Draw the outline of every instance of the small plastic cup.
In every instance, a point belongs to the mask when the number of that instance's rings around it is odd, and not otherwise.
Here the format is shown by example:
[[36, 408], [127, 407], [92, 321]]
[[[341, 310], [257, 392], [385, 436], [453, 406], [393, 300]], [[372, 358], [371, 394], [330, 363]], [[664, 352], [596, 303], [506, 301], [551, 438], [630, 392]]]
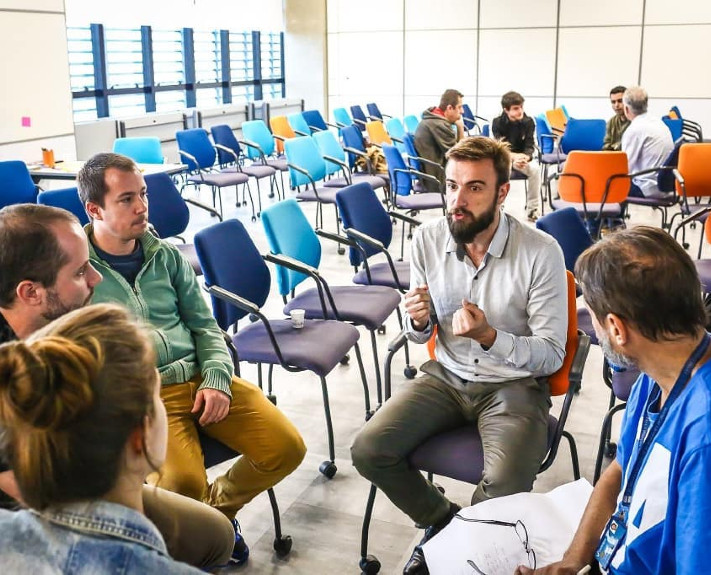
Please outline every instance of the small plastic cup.
[[56, 164], [55, 163], [54, 151], [52, 149], [48, 149], [42, 148], [42, 162], [46, 167], [50, 168], [54, 168]]
[[305, 309], [293, 309], [290, 313], [292, 323], [292, 327], [296, 329], [301, 329], [304, 327], [305, 315]]

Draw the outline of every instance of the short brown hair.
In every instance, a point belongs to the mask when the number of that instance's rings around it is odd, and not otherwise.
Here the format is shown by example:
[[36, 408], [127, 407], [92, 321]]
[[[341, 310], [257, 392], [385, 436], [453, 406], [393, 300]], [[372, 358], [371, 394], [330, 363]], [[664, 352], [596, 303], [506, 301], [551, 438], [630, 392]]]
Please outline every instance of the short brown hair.
[[0, 212], [0, 308], [10, 308], [16, 300], [16, 289], [19, 283], [25, 280], [36, 282], [47, 288], [54, 286], [60, 269], [68, 262], [69, 258], [60, 245], [52, 226], [62, 222], [79, 225], [79, 220], [68, 211], [50, 206], [34, 204], [18, 204], [4, 207]]
[[513, 91], [509, 91], [503, 95], [501, 101], [501, 105], [503, 109], [508, 110], [515, 105], [523, 105], [525, 100], [521, 94], [517, 92]]
[[682, 335], [694, 336], [706, 325], [706, 315], [703, 303], [700, 281], [695, 267], [690, 257], [670, 235], [658, 228], [639, 226], [609, 235], [583, 253], [576, 263], [575, 274], [582, 288], [584, 298], [591, 311], [601, 324], [608, 313], [613, 313], [633, 324], [645, 338], [656, 342]]
[[511, 165], [510, 147], [508, 143], [500, 140], [496, 140], [482, 136], [465, 137], [461, 140], [446, 153], [447, 160], [466, 161], [479, 161], [487, 159], [492, 160], [497, 177], [497, 188], [509, 181], [510, 177]]
[[459, 104], [460, 98], [463, 98], [463, 94], [457, 90], [453, 89], [447, 89], [441, 96], [440, 101], [439, 108], [444, 111], [449, 106], [456, 108]]
[[77, 184], [79, 195], [84, 205], [89, 201], [103, 208], [105, 197], [108, 192], [108, 188], [105, 181], [105, 172], [111, 168], [115, 168], [121, 171], [128, 172], [139, 171], [136, 163], [129, 157], [109, 152], [96, 154], [85, 163], [78, 173], [77, 178]]
[[153, 349], [148, 334], [130, 318], [127, 311], [117, 305], [98, 304], [71, 312], [56, 320], [27, 339], [0, 345], [0, 443], [14, 472], [23, 499], [32, 508], [41, 510], [51, 505], [101, 498], [113, 488], [122, 470], [124, 449], [130, 433], [144, 425], [145, 417], [154, 415], [153, 396], [157, 376]]

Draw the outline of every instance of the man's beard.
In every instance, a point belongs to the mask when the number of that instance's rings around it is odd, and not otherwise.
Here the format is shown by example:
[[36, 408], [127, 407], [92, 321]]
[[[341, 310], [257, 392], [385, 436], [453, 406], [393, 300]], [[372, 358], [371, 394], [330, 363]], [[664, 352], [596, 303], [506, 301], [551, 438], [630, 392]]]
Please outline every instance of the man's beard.
[[[497, 199], [495, 195], [494, 201], [488, 210], [477, 217], [469, 211], [462, 208], [457, 208], [450, 210], [447, 214], [447, 219], [450, 232], [453, 238], [457, 244], [468, 244], [474, 241], [475, 237], [490, 226], [494, 220], [497, 208]], [[455, 221], [452, 217], [453, 214], [463, 214], [469, 216], [469, 221]]]
[[597, 334], [598, 341], [605, 357], [607, 358], [608, 362], [616, 366], [628, 368], [637, 367], [636, 361], [632, 358], [630, 358], [613, 349], [611, 341], [607, 333], [604, 332]]
[[88, 297], [82, 302], [68, 304], [63, 302], [55, 290], [47, 290], [47, 307], [44, 313], [42, 314], [43, 318], [49, 322], [59, 318], [70, 312], [83, 307], [89, 304], [93, 295], [93, 288]]

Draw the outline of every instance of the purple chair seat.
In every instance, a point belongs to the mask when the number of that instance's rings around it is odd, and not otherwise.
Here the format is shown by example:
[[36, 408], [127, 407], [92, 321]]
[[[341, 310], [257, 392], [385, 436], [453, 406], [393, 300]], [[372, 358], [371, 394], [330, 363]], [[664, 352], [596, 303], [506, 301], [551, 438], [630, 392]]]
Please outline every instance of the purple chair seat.
[[236, 172], [222, 172], [218, 173], [208, 173], [201, 175], [188, 176], [188, 181], [196, 183], [202, 183], [219, 187], [243, 184], [248, 182], [249, 178], [247, 174]]
[[372, 282], [368, 282], [368, 277], [365, 270], [361, 269], [353, 278], [353, 283], [361, 285], [376, 285], [387, 286], [397, 289], [409, 289], [410, 281], [410, 266], [409, 262], [399, 262], [395, 261], [394, 266], [401, 286], [396, 282], [391, 269], [387, 262], [374, 264], [369, 265]]
[[341, 188], [350, 185], [348, 181], [345, 177], [339, 177], [337, 178], [333, 178], [324, 181], [324, 186], [331, 188]]
[[175, 246], [182, 254], [188, 261], [195, 272], [196, 276], [201, 276], [203, 273], [196, 251], [194, 244], [174, 244]]
[[527, 180], [528, 176], [525, 174], [513, 168], [512, 167], [510, 176], [510, 180]]
[[643, 197], [629, 196], [627, 200], [629, 204], [651, 207], [671, 207], [675, 205], [679, 202], [679, 196], [673, 193], [671, 193], [664, 197]]
[[593, 326], [591, 316], [587, 308], [577, 308], [577, 315], [578, 329], [579, 329], [589, 336], [591, 340], [591, 344], [595, 345], [599, 345], [599, 342]]
[[549, 164], [547, 165], [562, 163], [567, 159], [567, 155], [564, 153], [547, 153], [540, 156], [539, 161], [542, 164]]
[[[415, 449], [408, 457], [408, 461], [411, 467], [423, 471], [475, 484], [479, 483], [482, 477], [484, 462], [483, 450], [479, 433], [476, 425], [466, 425], [435, 435]], [[548, 448], [550, 448], [558, 421], [554, 416], [549, 415], [548, 422]]]
[[[605, 203], [601, 215], [600, 213], [601, 203], [587, 203], [586, 205], [588, 214], [598, 217], [598, 214], [604, 217], [621, 217], [622, 211], [622, 205], [618, 203]], [[569, 207], [573, 207], [578, 213], [582, 215], [585, 213], [582, 203], [569, 202], [559, 199], [554, 199], [552, 203], [554, 210], [563, 209]]]
[[616, 398], [624, 402], [628, 400], [632, 388], [640, 375], [640, 371], [633, 367], [627, 369], [624, 371], [612, 371], [612, 390]]
[[418, 194], [403, 195], [395, 194], [395, 202], [397, 208], [408, 210], [423, 210], [444, 207], [443, 199], [440, 193], [416, 193]]
[[[353, 178], [353, 184], [364, 182], [369, 183], [373, 189], [378, 189], [383, 187], [386, 185], [386, 181], [380, 176], [374, 176], [364, 173], [359, 173], [357, 172], [352, 174]], [[330, 179], [324, 183], [325, 187], [335, 187], [340, 188], [351, 184], [347, 181], [344, 177]]]
[[335, 195], [340, 188], [317, 187], [316, 192], [310, 187], [308, 187], [297, 194], [296, 199], [300, 201], [318, 201], [327, 204], [335, 204], [336, 202]]
[[250, 164], [252, 165], [242, 167], [242, 172], [258, 179], [271, 176], [276, 173], [276, 168], [271, 166], [267, 166], [256, 164]]
[[[393, 289], [385, 286], [332, 286], [330, 289], [341, 320], [364, 326], [369, 330], [374, 330], [380, 327], [387, 318], [400, 303], [400, 293]], [[317, 288], [312, 288], [301, 293], [287, 303], [283, 311], [287, 316], [292, 309], [305, 309], [307, 319], [321, 319], [323, 315]], [[331, 309], [327, 305], [328, 319], [336, 319]], [[321, 345], [328, 339], [321, 337]]]
[[[284, 359], [287, 364], [311, 371], [324, 378], [343, 358], [343, 349], [353, 347], [359, 338], [359, 332], [354, 326], [340, 322], [317, 320], [305, 321], [303, 329], [294, 329], [290, 320], [271, 320], [270, 324]], [[271, 364], [279, 364], [278, 359], [264, 323], [258, 321], [240, 329], [233, 339], [241, 361], [256, 362]]]
[[694, 264], [695, 264], [703, 288], [705, 293], [711, 293], [711, 259], [704, 259], [700, 260], [695, 260]]

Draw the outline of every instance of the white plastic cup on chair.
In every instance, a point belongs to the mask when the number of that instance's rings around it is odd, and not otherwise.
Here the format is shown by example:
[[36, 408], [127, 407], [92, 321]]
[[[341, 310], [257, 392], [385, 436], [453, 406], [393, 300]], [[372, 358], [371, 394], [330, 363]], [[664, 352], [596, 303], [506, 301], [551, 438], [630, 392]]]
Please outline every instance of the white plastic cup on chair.
[[292, 323], [292, 327], [296, 329], [300, 329], [304, 327], [305, 315], [305, 309], [293, 309], [290, 313]]

